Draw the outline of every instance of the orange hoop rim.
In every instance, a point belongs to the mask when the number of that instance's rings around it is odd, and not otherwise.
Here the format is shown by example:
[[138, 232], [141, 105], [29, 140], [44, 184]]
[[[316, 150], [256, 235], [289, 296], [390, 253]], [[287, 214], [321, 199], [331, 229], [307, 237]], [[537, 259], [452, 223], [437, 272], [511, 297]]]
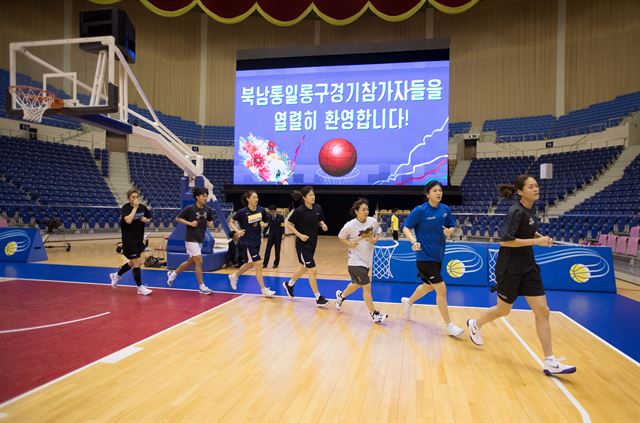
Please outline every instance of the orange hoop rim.
[[19, 91], [23, 91], [30, 90], [34, 92], [38, 92], [39, 90], [39, 95], [33, 94], [23, 94], [23, 96], [33, 98], [39, 98], [37, 97], [45, 98], [52, 98], [52, 102], [57, 98], [54, 94], [44, 89], [32, 86], [24, 85], [13, 85], [9, 86], [9, 90], [12, 94], [16, 95]]

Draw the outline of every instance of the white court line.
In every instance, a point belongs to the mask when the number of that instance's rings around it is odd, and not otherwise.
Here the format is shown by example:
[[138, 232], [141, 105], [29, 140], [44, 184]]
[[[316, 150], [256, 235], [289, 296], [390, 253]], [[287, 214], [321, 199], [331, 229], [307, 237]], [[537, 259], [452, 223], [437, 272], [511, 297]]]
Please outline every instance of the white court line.
[[591, 331], [562, 312], [557, 312], [576, 325], [583, 330], [590, 334], [604, 344], [622, 356], [630, 361], [637, 366], [640, 367], [640, 363], [620, 350], [609, 343], [596, 334]]
[[116, 363], [127, 357], [128, 357], [144, 349], [143, 348], [134, 346], [129, 346], [99, 360], [102, 363], [106, 363], [111, 364]]
[[4, 330], [0, 330], [0, 334], [13, 333], [40, 329], [65, 325], [73, 323], [87, 320], [103, 316], [110, 314], [110, 312], [105, 312], [99, 314], [69, 321], [50, 324], [46, 325], [30, 327], [17, 329]]
[[[3, 408], [58, 382], [68, 378], [100, 362], [108, 356], [106, 356], [84, 366], [59, 377], [53, 380], [24, 393], [5, 402], [0, 404], [0, 408]], [[237, 295], [239, 296], [216, 306], [190, 318], [165, 329], [122, 349], [111, 354], [116, 354], [125, 349], [138, 344], [152, 339], [174, 328], [204, 315], [214, 310], [224, 306], [242, 297], [242, 295]], [[57, 281], [60, 282], [67, 282], [65, 281]]]
[[[567, 390], [559, 379], [553, 376], [549, 376], [553, 381], [559, 388], [567, 398], [575, 407], [579, 412], [581, 416], [583, 422], [590, 423], [591, 421], [590, 417], [588, 413], [582, 406], [576, 398]], [[519, 341], [534, 359], [542, 369], [543, 367], [543, 363], [540, 359], [535, 353], [528, 345], [520, 336], [504, 317], [501, 317], [501, 319], [512, 333]]]

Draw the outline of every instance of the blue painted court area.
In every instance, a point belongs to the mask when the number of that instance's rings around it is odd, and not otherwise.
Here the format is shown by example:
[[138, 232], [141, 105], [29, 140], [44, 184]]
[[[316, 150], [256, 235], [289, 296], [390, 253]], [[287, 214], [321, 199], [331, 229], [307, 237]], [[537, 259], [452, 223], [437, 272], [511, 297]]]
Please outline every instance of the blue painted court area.
[[[561, 312], [636, 361], [640, 361], [640, 339], [637, 335], [640, 331], [640, 303], [618, 294], [568, 291], [547, 291], [548, 302], [551, 310]], [[115, 268], [45, 264], [12, 263], [0, 263], [0, 274], [5, 278], [109, 284], [109, 273], [114, 272]], [[496, 294], [483, 287], [455, 286], [449, 284], [447, 297], [450, 306], [489, 307], [496, 304]], [[416, 285], [411, 283], [403, 283], [375, 282], [373, 286], [374, 301], [381, 302], [400, 303], [401, 297], [410, 296]], [[228, 280], [227, 274], [204, 273], [205, 284], [215, 291], [232, 292]], [[150, 288], [166, 288], [166, 271], [145, 269], [142, 272], [142, 279]], [[320, 279], [318, 284], [322, 294], [329, 299], [335, 298], [335, 291], [346, 286], [347, 280]], [[237, 293], [260, 294], [254, 275], [240, 276]], [[174, 289], [197, 290], [194, 272], [185, 272], [178, 277], [174, 283]], [[273, 289], [280, 296], [286, 296], [282, 284], [287, 278], [265, 276], [265, 283]], [[304, 279], [296, 284], [296, 297], [312, 297], [311, 289]], [[421, 299], [417, 304], [435, 304], [435, 295], [432, 293]], [[120, 280], [120, 285], [134, 285], [130, 271]], [[516, 301], [514, 308], [521, 309], [528, 309], [528, 305], [522, 297]], [[349, 296], [349, 300], [362, 300], [361, 291]]]

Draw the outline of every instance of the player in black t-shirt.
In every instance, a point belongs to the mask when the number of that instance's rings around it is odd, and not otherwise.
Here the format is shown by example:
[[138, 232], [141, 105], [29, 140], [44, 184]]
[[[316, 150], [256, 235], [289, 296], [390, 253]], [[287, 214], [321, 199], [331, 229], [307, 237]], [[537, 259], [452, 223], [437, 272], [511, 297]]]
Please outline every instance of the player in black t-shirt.
[[121, 219], [122, 247], [123, 253], [128, 260], [119, 270], [117, 273], [110, 273], [111, 284], [114, 289], [117, 288], [119, 280], [124, 273], [131, 269], [137, 286], [137, 294], [147, 296], [153, 291], [142, 285], [141, 278], [142, 252], [145, 250], [144, 239], [144, 232], [145, 224], [150, 222], [151, 215], [147, 207], [139, 203], [139, 193], [134, 187], [127, 192], [129, 203], [125, 204], [121, 209]]
[[241, 199], [245, 207], [237, 211], [229, 222], [229, 226], [234, 230], [239, 237], [238, 245], [238, 249], [242, 258], [246, 262], [235, 272], [228, 275], [232, 290], [236, 290], [239, 276], [251, 267], [255, 267], [256, 277], [262, 293], [264, 297], [271, 297], [276, 293], [265, 286], [262, 273], [262, 262], [259, 254], [260, 250], [262, 229], [267, 226], [268, 217], [264, 208], [258, 206], [258, 194], [254, 191], [248, 191], [243, 194]]
[[516, 298], [521, 295], [525, 297], [535, 316], [536, 330], [545, 356], [544, 363], [544, 373], [548, 375], [575, 373], [576, 367], [560, 363], [553, 354], [549, 316], [549, 310], [539, 268], [534, 259], [533, 246], [550, 246], [554, 243], [550, 237], [544, 236], [537, 232], [537, 219], [534, 208], [535, 201], [539, 199], [539, 189], [537, 181], [531, 175], [521, 175], [516, 178], [514, 185], [499, 185], [500, 195], [505, 198], [512, 198], [516, 191], [521, 199], [512, 205], [507, 215], [502, 233], [499, 252], [495, 269], [498, 296], [497, 305], [484, 312], [477, 320], [471, 319], [467, 321], [472, 342], [480, 346], [484, 345], [480, 331], [482, 326], [500, 317], [508, 315]]
[[319, 228], [326, 232], [328, 228], [324, 221], [325, 217], [322, 207], [315, 203], [315, 194], [312, 187], [307, 186], [298, 191], [294, 191], [293, 196], [296, 201], [303, 200], [303, 204], [295, 209], [286, 224], [290, 231], [296, 235], [296, 252], [301, 265], [288, 282], [282, 283], [288, 296], [294, 297], [294, 284], [304, 273], [308, 272], [310, 285], [315, 296], [317, 306], [323, 306], [328, 303], [328, 300], [320, 294], [317, 284], [317, 271], [314, 259], [314, 255], [317, 243]]
[[179, 214], [175, 221], [186, 226], [185, 243], [186, 251], [190, 258], [181, 264], [175, 271], [166, 273], [168, 276], [167, 283], [170, 288], [177, 275], [188, 269], [191, 265], [195, 265], [195, 272], [201, 294], [208, 295], [214, 292], [203, 283], [202, 266], [203, 260], [201, 254], [201, 250], [204, 239], [207, 226], [213, 229], [213, 219], [212, 210], [206, 204], [208, 193], [208, 189], [201, 187], [194, 187], [192, 192], [196, 202], [184, 208]]

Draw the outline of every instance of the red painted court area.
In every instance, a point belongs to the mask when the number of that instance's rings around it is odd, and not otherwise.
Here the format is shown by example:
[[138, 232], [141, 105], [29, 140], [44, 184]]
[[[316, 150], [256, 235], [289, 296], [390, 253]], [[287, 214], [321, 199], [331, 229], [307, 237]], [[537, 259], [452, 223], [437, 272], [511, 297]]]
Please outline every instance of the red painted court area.
[[113, 290], [110, 285], [99, 285], [21, 280], [0, 283], [0, 404], [10, 399], [155, 334], [236, 297], [232, 294], [218, 293], [208, 296], [192, 291], [166, 290], [155, 289], [152, 295], [146, 297], [137, 295], [134, 288], [124, 287]]

